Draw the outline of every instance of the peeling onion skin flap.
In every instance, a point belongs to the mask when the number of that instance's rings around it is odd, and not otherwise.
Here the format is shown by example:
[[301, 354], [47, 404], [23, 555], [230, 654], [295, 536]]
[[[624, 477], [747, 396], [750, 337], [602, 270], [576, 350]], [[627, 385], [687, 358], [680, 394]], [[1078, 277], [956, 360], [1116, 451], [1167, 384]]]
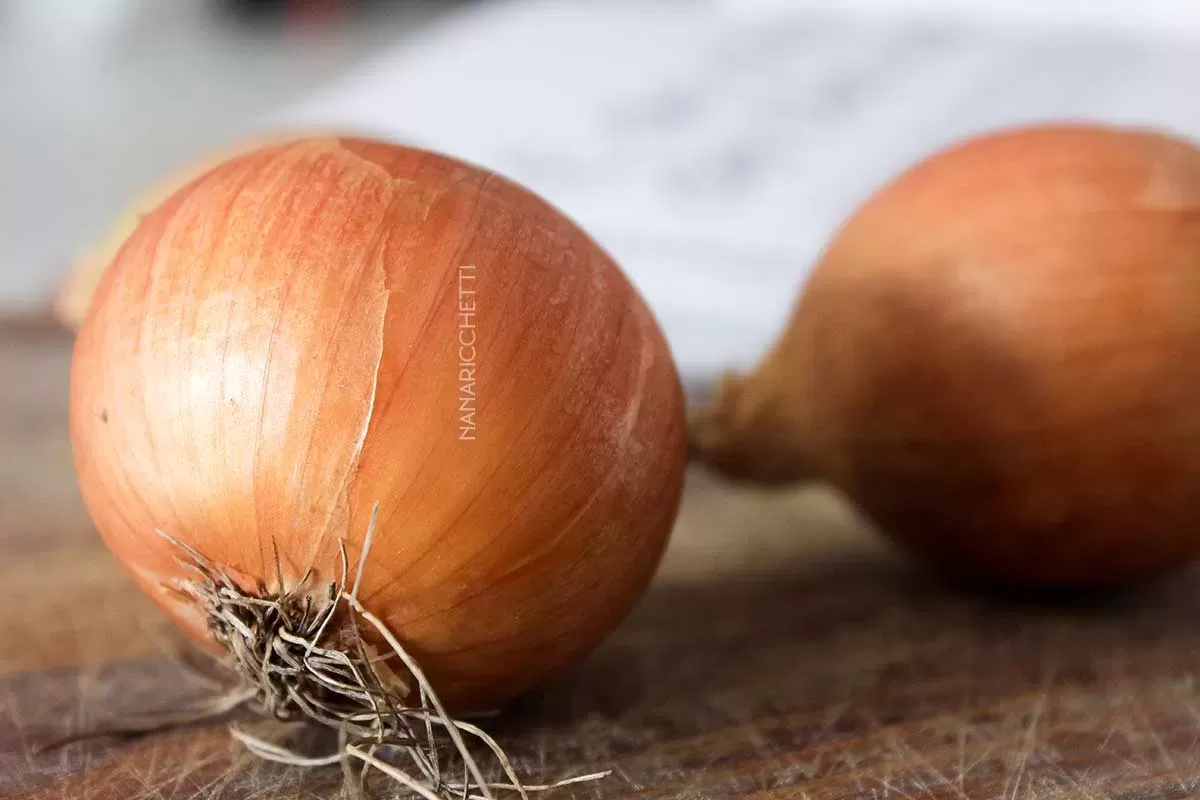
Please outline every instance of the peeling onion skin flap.
[[[251, 586], [260, 580], [275, 589], [275, 548], [286, 584], [295, 585], [311, 565], [322, 582], [337, 579], [339, 540], [356, 563], [373, 503], [380, 502], [379, 523], [359, 596], [404, 642], [450, 707], [491, 708], [582, 657], [625, 616], [653, 574], [678, 508], [685, 460], [684, 397], [665, 341], [643, 302], [606, 254], [560, 213], [506, 179], [438, 155], [366, 140], [325, 137], [273, 145], [234, 158], [198, 177], [141, 219], [110, 265], [79, 331], [72, 371], [71, 429], [83, 499], [106, 542], [139, 583], [193, 636], [208, 637], [199, 611], [170, 588], [188, 576], [156, 529], [180, 539]], [[460, 440], [462, 300], [473, 305], [475, 440]]]
[[751, 375], [730, 377], [713, 404], [693, 420], [693, 448], [701, 459], [732, 476], [770, 484], [820, 477], [841, 489], [886, 533], [950, 575], [983, 583], [1057, 589], [1106, 587], [1140, 581], [1187, 564], [1200, 553], [1200, 150], [1193, 143], [1157, 133], [1086, 125], [1060, 125], [1004, 130], [968, 141], [931, 157], [884, 187], [852, 216], [825, 251], [778, 343]]

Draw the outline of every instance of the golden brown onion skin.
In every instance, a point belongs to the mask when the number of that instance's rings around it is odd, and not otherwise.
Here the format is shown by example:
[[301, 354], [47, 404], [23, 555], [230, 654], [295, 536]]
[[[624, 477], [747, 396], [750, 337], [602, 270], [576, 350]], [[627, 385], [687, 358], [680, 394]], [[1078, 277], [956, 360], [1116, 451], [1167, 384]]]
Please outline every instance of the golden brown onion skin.
[[[79, 331], [72, 370], [71, 431], [83, 498], [105, 541], [142, 587], [195, 638], [208, 638], [200, 613], [170, 589], [185, 574], [156, 528], [182, 540], [245, 581], [274, 581], [273, 548], [278, 547], [286, 583], [293, 586], [311, 565], [325, 581], [336, 577], [339, 539], [357, 561], [373, 503], [381, 503], [380, 522], [359, 597], [409, 646], [452, 709], [491, 708], [581, 658], [625, 616], [653, 574], [678, 508], [685, 460], [683, 402], [679, 379], [663, 337], [643, 302], [608, 256], [559, 212], [504, 178], [439, 155], [362, 139], [324, 137], [262, 147], [208, 170], [141, 218], [107, 269]], [[460, 441], [462, 331], [475, 331], [476, 440]], [[460, 295], [462, 266], [474, 266], [473, 296]], [[474, 303], [473, 329], [461, 328], [460, 303]]]
[[174, 192], [212, 168], [234, 156], [266, 145], [294, 140], [303, 135], [297, 131], [287, 135], [276, 134], [237, 142], [230, 146], [217, 149], [165, 177], [139, 195], [101, 240], [82, 254], [72, 265], [64, 281], [59, 287], [53, 302], [53, 313], [56, 320], [71, 331], [78, 328], [107, 266], [111, 263], [116, 253], [140, 222], [141, 217], [158, 207]]
[[1101, 587], [1138, 581], [1186, 564], [1200, 554], [1200, 151], [1187, 142], [1155, 133], [1078, 125], [1025, 128], [981, 137], [935, 155], [882, 189], [842, 228], [812, 275], [785, 333], [755, 374], [731, 382], [712, 409], [697, 418], [692, 435], [700, 457], [735, 476], [778, 482], [820, 475], [841, 489], [891, 536], [950, 574], [987, 582], [1052, 588]]

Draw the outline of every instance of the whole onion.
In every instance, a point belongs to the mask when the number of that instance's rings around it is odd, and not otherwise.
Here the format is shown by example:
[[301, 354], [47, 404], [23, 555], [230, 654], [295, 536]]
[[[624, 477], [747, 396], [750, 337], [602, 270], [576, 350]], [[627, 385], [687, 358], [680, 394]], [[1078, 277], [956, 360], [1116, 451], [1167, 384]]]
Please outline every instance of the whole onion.
[[841, 230], [810, 277], [785, 333], [752, 375], [729, 378], [713, 404], [693, 420], [693, 449], [702, 459], [734, 476], [771, 483], [822, 477], [841, 489], [888, 534], [949, 573], [985, 581], [1048, 587], [1103, 586], [1136, 581], [1185, 564], [1200, 554], [1200, 151], [1190, 142], [1159, 133], [1085, 124], [1005, 130], [954, 146], [908, 171], [872, 197]]
[[[532, 194], [497, 175], [440, 155], [363, 139], [322, 137], [264, 145], [205, 170], [135, 220], [111, 259], [77, 336], [71, 382], [71, 431], [82, 494], [103, 539], [139, 584], [188, 633], [211, 646], [220, 621], [195, 593], [199, 563], [231, 582], [212, 590], [322, 605], [329, 587], [344, 582], [342, 547], [353, 573], [376, 505], [378, 517], [355, 597], [402, 643], [450, 709], [490, 709], [580, 659], [626, 615], [652, 575], [677, 512], [686, 457], [681, 385], [663, 337], [643, 302], [608, 256], [569, 220]], [[349, 641], [340, 612], [322, 633], [323, 648]], [[368, 629], [369, 646], [385, 650]]]

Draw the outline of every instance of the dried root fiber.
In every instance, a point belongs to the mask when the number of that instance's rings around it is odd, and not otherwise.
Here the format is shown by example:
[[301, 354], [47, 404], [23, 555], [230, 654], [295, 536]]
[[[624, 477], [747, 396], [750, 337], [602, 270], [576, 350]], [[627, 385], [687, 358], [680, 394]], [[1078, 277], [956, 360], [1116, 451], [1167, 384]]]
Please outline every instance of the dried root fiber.
[[[160, 531], [161, 535], [179, 549], [179, 560], [193, 575], [176, 587], [206, 611], [212, 635], [225, 651], [224, 661], [234, 685], [187, 721], [216, 716], [244, 706], [284, 722], [313, 722], [338, 732], [337, 751], [315, 756], [300, 753], [256, 735], [233, 723], [231, 734], [257, 757], [290, 765], [316, 767], [341, 764], [351, 797], [363, 797], [366, 776], [372, 768], [419, 796], [431, 800], [477, 798], [492, 800], [498, 792], [513, 792], [526, 799], [530, 793], [605, 777], [607, 772], [584, 775], [542, 785], [523, 784], [501, 746], [477, 725], [450, 717], [418, 665], [384, 623], [364, 608], [356, 596], [375, 528], [373, 515], [354, 580], [350, 583], [346, 551], [342, 547], [340, 579], [323, 586], [313, 584], [311, 572], [294, 587], [285, 588], [276, 558], [277, 590], [262, 583], [249, 592], [193, 548]], [[495, 766], [485, 774], [470, 745], [494, 758]], [[387, 646], [381, 653], [364, 639], [363, 630], [372, 631], [371, 639]], [[146, 733], [154, 728], [146, 727], [123, 732]]]

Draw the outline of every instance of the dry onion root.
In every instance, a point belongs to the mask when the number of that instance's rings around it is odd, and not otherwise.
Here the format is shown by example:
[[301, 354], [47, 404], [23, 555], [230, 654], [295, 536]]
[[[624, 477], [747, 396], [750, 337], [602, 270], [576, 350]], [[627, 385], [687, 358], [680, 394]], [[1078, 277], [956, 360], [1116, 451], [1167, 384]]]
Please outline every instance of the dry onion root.
[[726, 378], [714, 402], [691, 420], [691, 448], [697, 457], [732, 477], [768, 483], [824, 478], [843, 491], [888, 534], [947, 573], [984, 582], [1057, 588], [1110, 586], [1138, 581], [1187, 564], [1200, 553], [1200, 150], [1191, 142], [1153, 132], [1074, 124], [1003, 131], [959, 144], [919, 164], [879, 191], [842, 228], [810, 277], [786, 330], [754, 373]]
[[[304, 757], [238, 729], [235, 735], [257, 755], [296, 764], [361, 763], [428, 797], [525, 791], [500, 748], [480, 728], [450, 716], [496, 708], [581, 659], [625, 617], [653, 574], [679, 507], [686, 458], [682, 389], [666, 343], [644, 303], [608, 256], [567, 219], [529, 192], [491, 173], [433, 153], [362, 139], [324, 137], [282, 142], [248, 150], [198, 173], [156, 206], [139, 214], [113, 253], [79, 328], [72, 369], [71, 432], [82, 495], [103, 539], [136, 581], [182, 629], [231, 665], [238, 687], [216, 707], [238, 702], [283, 719], [306, 719], [341, 731], [343, 743], [335, 757]], [[506, 777], [490, 781], [472, 758], [465, 740], [478, 741], [497, 758]], [[448, 741], [467, 772], [451, 775], [441, 757]]]
[[[496, 741], [476, 725], [450, 717], [418, 664], [382, 622], [363, 607], [356, 594], [368, 560], [376, 522], [373, 514], [355, 576], [351, 583], [345, 549], [341, 549], [341, 573], [337, 581], [320, 588], [309, 586], [308, 577], [286, 588], [281, 573], [276, 574], [276, 590], [261, 584], [248, 593], [206, 558], [164, 532], [158, 534], [180, 550], [180, 563], [195, 576], [181, 584], [180, 591], [206, 611], [214, 639], [225, 651], [223, 663], [238, 681], [212, 709], [218, 715], [243, 705], [282, 721], [315, 722], [337, 731], [340, 745], [332, 755], [311, 756], [295, 752], [233, 725], [230, 733], [258, 758], [305, 768], [342, 764], [349, 785], [361, 793], [367, 771], [372, 767], [424, 798], [465, 797], [491, 798], [496, 790], [512, 791], [521, 795], [604, 778], [610, 771], [581, 775], [541, 785], [524, 784]], [[489, 781], [465, 741], [468, 737], [486, 746], [501, 767], [505, 781]], [[388, 646], [381, 655], [369, 649], [361, 629], [362, 623]], [[461, 775], [452, 774], [444, 754], [446, 739], [461, 762]], [[361, 762], [362, 769], [354, 776], [351, 761]], [[410, 706], [397, 698], [417, 697]], [[404, 755], [403, 766], [397, 764], [396, 754]]]

